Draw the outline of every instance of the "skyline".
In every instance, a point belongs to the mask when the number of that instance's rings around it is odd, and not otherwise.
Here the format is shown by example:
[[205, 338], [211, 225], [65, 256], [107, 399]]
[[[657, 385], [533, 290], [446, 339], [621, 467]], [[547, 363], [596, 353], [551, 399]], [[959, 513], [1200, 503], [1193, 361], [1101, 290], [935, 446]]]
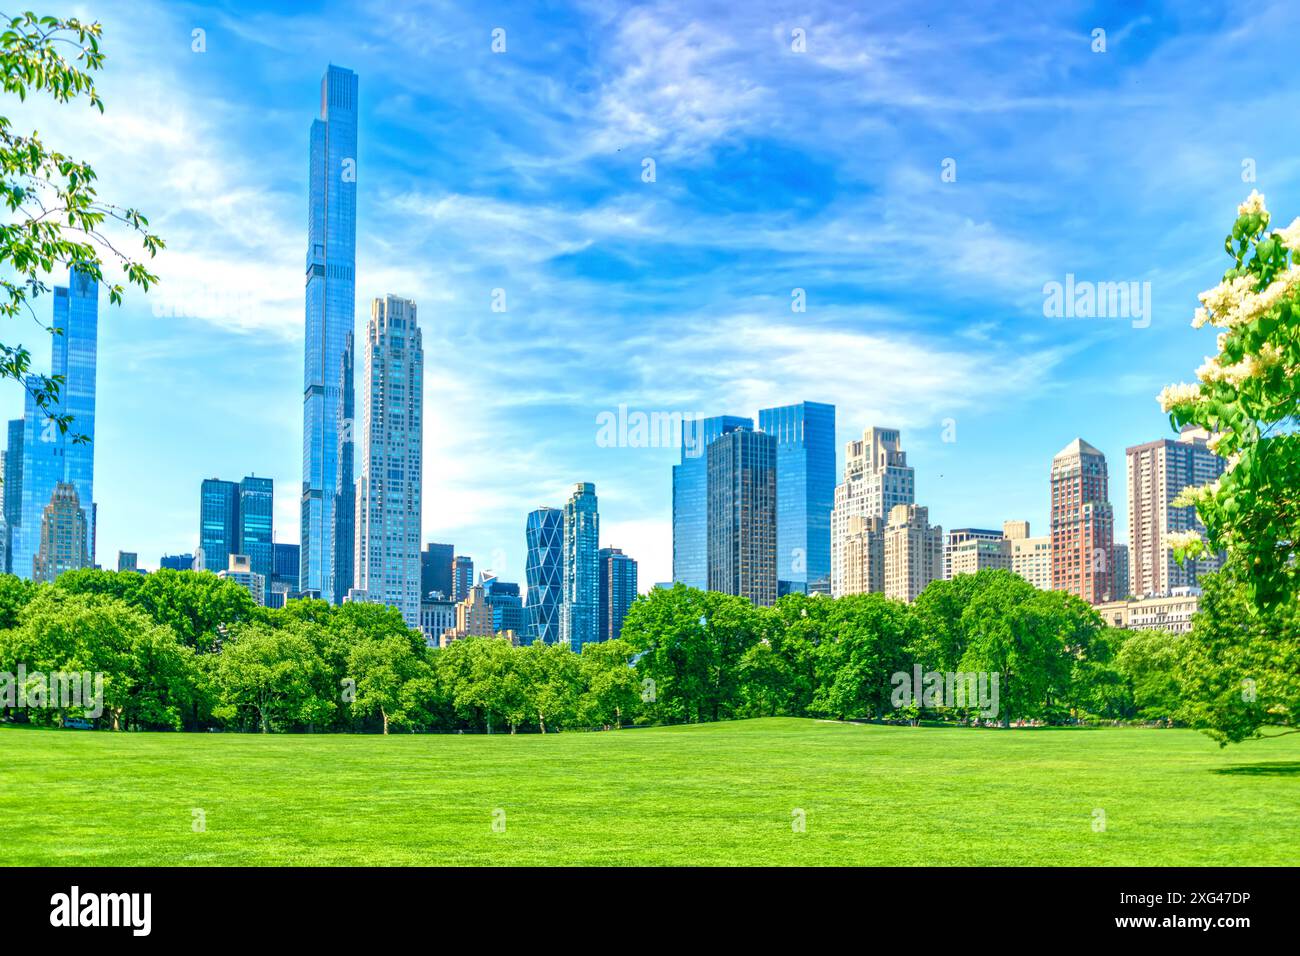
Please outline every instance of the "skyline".
[[[196, 60], [184, 7], [157, 14], [176, 28], [141, 39], [116, 8], [105, 7], [104, 119], [38, 102], [15, 110], [15, 125], [39, 127], [50, 143], [96, 165], [106, 192], [140, 206], [167, 239], [158, 291], [101, 311], [96, 467], [100, 564], [119, 550], [136, 551], [151, 568], [160, 555], [194, 550], [199, 481], [215, 475], [263, 474], [277, 481], [276, 540], [295, 542], [302, 428], [293, 397], [301, 381], [303, 156], [321, 72], [330, 61], [361, 76], [356, 304], [391, 293], [415, 300], [429, 318], [425, 504], [421, 541], [452, 541], [480, 567], [523, 582], [526, 514], [539, 505], [561, 506], [575, 482], [594, 482], [601, 495], [602, 546], [617, 545], [640, 562], [642, 589], [671, 577], [671, 448], [600, 448], [595, 418], [618, 408], [754, 416], [760, 408], [814, 400], [837, 405], [836, 480], [843, 478], [844, 444], [870, 426], [898, 428], [917, 476], [915, 498], [942, 527], [998, 527], [1009, 518], [1047, 529], [1050, 456], [1077, 436], [1102, 449], [1121, 488], [1124, 448], [1173, 435], [1153, 398], [1163, 384], [1185, 378], [1213, 343], [1186, 328], [1198, 292], [1218, 277], [1219, 263], [1200, 253], [1217, 245], [1223, 213], [1256, 185], [1285, 216], [1299, 194], [1287, 131], [1270, 131], [1270, 148], [1233, 147], [1232, 130], [1250, 128], [1191, 66], [1197, 24], [1180, 23], [1178, 40], [1161, 39], [1172, 15], [1155, 13], [1111, 27], [1108, 61], [1089, 60], [1085, 19], [1027, 28], [1020, 39], [1060, 53], [1060, 75], [1037, 78], [1066, 99], [1053, 105], [1026, 100], [1029, 74], [1014, 71], [991, 82], [1017, 87], [1022, 98], [996, 99], [985, 85], [967, 105], [911, 101], [906, 86], [868, 89], [875, 110], [851, 132], [782, 127], [817, 76], [838, 96], [856, 75], [910, 80], [920, 65], [868, 38], [881, 19], [841, 15], [809, 26], [809, 52], [796, 62], [783, 43], [785, 22], [768, 10], [717, 28], [705, 7], [680, 20], [655, 7], [542, 24], [523, 13], [450, 14], [435, 42], [444, 93], [414, 90], [400, 74], [408, 46], [388, 65], [370, 42], [380, 26], [296, 17], [205, 14], [207, 50]], [[1196, 146], [1155, 162], [1163, 193], [1087, 162], [1094, 140], [1026, 158], [1009, 150], [992, 164], [1001, 135], [1041, 148], [1059, 128], [1045, 113], [1098, 118], [1097, 138], [1112, 145], [1170, 94], [1192, 101], [1206, 94]], [[1148, 329], [1123, 321], [1044, 318], [1042, 285], [1071, 275], [1094, 281], [1152, 281], [1155, 312]], [[200, 304], [204, 287], [251, 288], [247, 316], [155, 317], [152, 306]], [[1276, 6], [1237, 31], [1203, 36], [1217, 51], [1254, 42], [1265, 57], [1295, 16]], [[623, 70], [610, 78], [566, 52], [563, 37], [598, 27]], [[927, 274], [890, 245], [953, 244]], [[1033, 235], [1024, 205], [1064, 216], [1063, 236]], [[994, 41], [989, 34], [956, 49], [952, 68], [971, 81], [970, 56]], [[1151, 160], [1175, 119], [1128, 140]], [[489, 32], [499, 19], [509, 29], [510, 51], [492, 60]], [[659, 93], [674, 82], [697, 94], [680, 112]], [[898, 36], [924, 47], [916, 21], [894, 12]], [[1112, 488], [1116, 541], [1127, 541], [1128, 514]], [[953, 120], [975, 112], [997, 130], [960, 131]], [[298, 44], [291, 64], [269, 53], [290, 34]], [[559, 89], [526, 91], [557, 63]], [[1241, 182], [1241, 157], [1258, 159], [1259, 183]], [[642, 156], [657, 157], [657, 183], [640, 182]], [[940, 161], [957, 157], [957, 182], [940, 182]], [[1114, 100], [1124, 78], [1150, 98]], [[806, 289], [808, 312], [790, 312], [791, 289]], [[510, 312], [490, 312], [494, 288], [505, 288]], [[561, 122], [589, 134], [564, 147]], [[18, 417], [21, 392], [7, 390], [7, 417]], [[585, 80], [589, 86], [566, 108], [561, 94]], [[149, 130], [151, 111], [180, 120]], [[955, 419], [956, 443], [942, 441], [946, 419]], [[1111, 158], [1128, 175], [1143, 164]], [[252, 89], [269, 102], [249, 109]]]

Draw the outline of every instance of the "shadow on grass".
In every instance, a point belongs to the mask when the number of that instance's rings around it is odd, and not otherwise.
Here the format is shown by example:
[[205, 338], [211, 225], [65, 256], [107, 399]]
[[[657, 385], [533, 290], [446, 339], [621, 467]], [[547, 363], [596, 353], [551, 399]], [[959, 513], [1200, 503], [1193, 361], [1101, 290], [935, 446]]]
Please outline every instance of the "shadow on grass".
[[1279, 761], [1251, 764], [1247, 764], [1212, 770], [1213, 773], [1221, 775], [1272, 776], [1300, 776], [1300, 761]]

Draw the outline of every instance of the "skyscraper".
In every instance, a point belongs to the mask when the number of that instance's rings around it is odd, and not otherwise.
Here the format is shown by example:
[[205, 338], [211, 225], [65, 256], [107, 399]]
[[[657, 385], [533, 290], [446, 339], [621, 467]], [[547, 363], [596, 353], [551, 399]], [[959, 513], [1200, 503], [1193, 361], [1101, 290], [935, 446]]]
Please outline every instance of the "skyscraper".
[[1030, 526], [1028, 520], [1004, 521], [1004, 534], [1011, 546], [1011, 570], [1040, 590], [1052, 590], [1051, 535], [1030, 537]]
[[421, 590], [422, 600], [428, 598], [432, 592], [441, 592], [443, 599], [451, 600], [453, 592], [452, 579], [452, 566], [454, 558], [454, 545], [430, 542], [421, 553]]
[[[239, 541], [237, 552], [248, 556], [252, 572], [260, 576], [268, 593], [274, 568], [273, 553], [274, 528], [273, 523], [274, 506], [273, 479], [248, 476], [239, 483]], [[266, 604], [266, 593], [260, 602]]]
[[840, 543], [840, 559], [842, 563], [841, 583], [842, 595], [848, 595], [884, 592], [884, 547], [886, 519], [876, 516], [850, 515]]
[[834, 596], [851, 593], [845, 586], [843, 555], [845, 537], [849, 534], [849, 519], [854, 516], [875, 517], [885, 520], [895, 505], [915, 503], [914, 470], [906, 463], [906, 455], [901, 448], [899, 431], [895, 429], [870, 427], [864, 430], [863, 439], [847, 442], [844, 480], [835, 488], [835, 501], [831, 519], [831, 591]]
[[[45, 412], [37, 408], [31, 387], [26, 392], [22, 446], [21, 512], [17, 526], [11, 533], [13, 544], [11, 560], [15, 573], [26, 578], [32, 574], [32, 562], [40, 542], [45, 511], [59, 482], [71, 482], [76, 488], [79, 505], [86, 515], [88, 565], [94, 563], [93, 459], [94, 455], [98, 301], [98, 282], [72, 269], [68, 286], [53, 289], [52, 376], [64, 377], [58, 398]], [[67, 433], [61, 432], [51, 416], [67, 414], [73, 417]], [[75, 442], [74, 436], [85, 436], [86, 442]], [[35, 385], [34, 377], [28, 376], [29, 385]]]
[[213, 478], [203, 480], [201, 487], [199, 545], [202, 557], [202, 569], [215, 573], [228, 569], [230, 555], [242, 553], [240, 549], [240, 484]]
[[474, 563], [472, 557], [465, 555], [455, 555], [452, 560], [451, 599], [458, 602], [467, 599], [474, 584]]
[[524, 630], [524, 612], [518, 583], [503, 581], [496, 577], [484, 577], [482, 584], [486, 601], [493, 608], [493, 625], [496, 633], [512, 632], [517, 644]]
[[13, 573], [12, 555], [13, 537], [22, 519], [22, 491], [24, 420], [20, 418], [9, 421], [7, 444], [3, 468], [3, 513], [7, 527], [5, 544], [6, 548], [6, 561], [3, 568], [6, 572]]
[[912, 504], [898, 504], [891, 509], [884, 534], [884, 592], [887, 597], [908, 602], [914, 601], [931, 581], [940, 579], [943, 574], [943, 533], [941, 527], [929, 525], [927, 507]]
[[527, 545], [525, 630], [522, 643], [529, 644], [539, 640], [548, 644], [557, 643], [560, 635], [560, 609], [563, 587], [563, 511], [557, 508], [541, 507], [529, 513], [526, 524], [526, 541]]
[[779, 592], [830, 593], [831, 516], [835, 490], [835, 406], [823, 403], [805, 402], [799, 404], [759, 410], [759, 429], [775, 437], [777, 444], [777, 566]]
[[680, 464], [673, 466], [673, 579], [701, 590], [708, 589], [708, 547], [707, 448], [718, 437], [737, 428], [753, 428], [752, 418], [726, 415], [683, 421]]
[[88, 520], [79, 499], [75, 484], [71, 482], [58, 482], [52, 492], [50, 501], [43, 510], [38, 548], [28, 572], [32, 580], [39, 582], [53, 582], [62, 572], [91, 566], [88, 545]]
[[366, 353], [361, 392], [361, 423], [357, 445], [355, 584], [368, 601], [399, 608], [409, 628], [420, 626], [423, 352], [415, 302], [390, 295], [373, 301], [366, 343]]
[[620, 635], [626, 614], [637, 594], [637, 562], [617, 548], [604, 548], [599, 550], [599, 595], [600, 599], [598, 640], [603, 641], [617, 639]]
[[1067, 591], [1092, 604], [1110, 600], [1112, 595], [1111, 578], [1113, 566], [1113, 516], [1108, 497], [1107, 465], [1103, 453], [1078, 437], [1053, 458], [1051, 476], [1052, 589]]
[[598, 546], [599, 518], [595, 484], [580, 481], [565, 506], [563, 521], [563, 559], [562, 600], [560, 610], [560, 640], [575, 652], [581, 652], [583, 646], [598, 640], [599, 590], [599, 569]]
[[331, 576], [333, 583], [333, 601], [340, 605], [355, 580], [354, 560], [356, 491], [354, 463], [354, 405], [354, 336], [350, 330], [346, 336], [340, 380], [340, 416], [338, 432], [339, 454], [334, 500], [335, 516], [334, 553]]
[[1208, 433], [1193, 426], [1183, 428], [1178, 440], [1164, 439], [1127, 448], [1129, 514], [1130, 518], [1128, 553], [1130, 568], [1129, 579], [1112, 589], [1114, 598], [1124, 597], [1126, 591], [1138, 598], [1170, 596], [1174, 588], [1194, 586], [1201, 575], [1217, 570], [1221, 562], [1217, 555], [1178, 564], [1168, 542], [1170, 533], [1194, 530], [1205, 533], [1194, 507], [1174, 507], [1172, 501], [1187, 486], [1202, 486], [1213, 481], [1223, 473], [1226, 462], [1207, 447]]
[[346, 340], [355, 322], [355, 264], [358, 80], [352, 71], [331, 65], [322, 79], [320, 114], [310, 130], [308, 243], [306, 255], [303, 468], [301, 516], [300, 586], [304, 590], [332, 601], [337, 591], [333, 567], [336, 527], [335, 500], [340, 478], [340, 426], [344, 420], [341, 381]]
[[771, 606], [777, 598], [776, 554], [777, 514], [776, 439], [771, 435], [742, 428], [727, 432], [708, 445], [707, 461], [708, 522], [707, 527], [709, 590], [745, 597], [756, 605]]
[[281, 585], [285, 595], [294, 595], [299, 592], [300, 548], [299, 544], [275, 543], [272, 550], [271, 588]]

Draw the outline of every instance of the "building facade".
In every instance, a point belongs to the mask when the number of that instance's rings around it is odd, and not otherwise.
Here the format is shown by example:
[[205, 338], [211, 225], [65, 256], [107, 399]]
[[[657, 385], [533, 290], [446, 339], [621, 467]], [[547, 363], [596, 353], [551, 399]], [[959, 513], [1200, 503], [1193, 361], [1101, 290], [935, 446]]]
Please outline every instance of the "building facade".
[[986, 568], [1010, 570], [1012, 564], [1011, 549], [1004, 532], [986, 529], [965, 528], [951, 530], [944, 539], [943, 578], [949, 580], [960, 574], [973, 574]]
[[1095, 607], [1108, 626], [1135, 630], [1161, 630], [1176, 633], [1187, 633], [1192, 629], [1193, 617], [1199, 609], [1201, 591], [1194, 587], [1180, 587], [1169, 595], [1104, 602]]
[[1108, 476], [1105, 456], [1097, 449], [1081, 439], [1076, 439], [1054, 457], [1051, 472], [1052, 589], [1069, 592], [1094, 605], [1111, 599], [1114, 556], [1113, 515], [1108, 496]]
[[415, 302], [390, 295], [374, 301], [367, 333], [361, 401], [361, 420], [356, 446], [359, 463], [356, 490], [355, 588], [365, 593], [367, 601], [397, 608], [410, 628], [418, 628], [421, 593], [420, 539], [421, 534], [423, 352]]
[[[239, 540], [237, 551], [249, 557], [251, 570], [260, 576], [268, 593], [274, 570], [274, 488], [273, 479], [247, 476], [239, 483]], [[266, 593], [261, 603], [266, 603]]]
[[843, 595], [884, 592], [884, 559], [885, 519], [875, 516], [852, 515], [848, 518], [846, 530], [841, 539], [841, 586]]
[[814, 402], [803, 402], [795, 405], [763, 409], [759, 413], [759, 429], [775, 438], [777, 469], [777, 561], [778, 593], [830, 593], [831, 512], [833, 508], [836, 481], [835, 464], [835, 405]]
[[541, 507], [529, 513], [526, 524], [526, 541], [527, 547], [526, 570], [527, 600], [523, 643], [529, 644], [539, 640], [550, 645], [560, 640], [560, 609], [563, 597], [564, 539], [563, 511], [557, 508]]
[[167, 569], [179, 571], [186, 571], [193, 570], [194, 564], [194, 555], [190, 554], [182, 554], [178, 555], [164, 555], [160, 557], [159, 564], [160, 569]]
[[475, 636], [490, 637], [496, 635], [494, 610], [488, 602], [482, 585], [474, 585], [466, 598], [456, 604], [456, 625], [451, 629], [443, 632], [439, 638], [439, 646], [444, 647], [457, 640]]
[[891, 510], [885, 527], [884, 544], [884, 592], [887, 597], [908, 602], [914, 601], [931, 581], [941, 579], [943, 572], [943, 532], [940, 526], [929, 524], [927, 507], [911, 504], [897, 504]]
[[6, 453], [2, 470], [3, 476], [3, 513], [6, 524], [5, 546], [6, 550], [4, 572], [13, 573], [12, 550], [15, 530], [21, 524], [23, 503], [22, 492], [24, 420], [20, 418], [8, 421]]
[[580, 481], [565, 506], [563, 520], [563, 549], [562, 598], [560, 610], [560, 641], [576, 652], [581, 652], [583, 645], [598, 641], [599, 591], [599, 515], [595, 484]]
[[753, 422], [750, 418], [725, 415], [683, 421], [679, 464], [673, 467], [673, 580], [701, 590], [709, 588], [708, 551], [708, 517], [707, 448], [720, 436], [740, 428], [753, 429]]
[[1222, 557], [1213, 555], [1180, 564], [1174, 557], [1169, 541], [1169, 534], [1189, 531], [1206, 532], [1193, 507], [1175, 507], [1172, 502], [1186, 487], [1206, 485], [1223, 475], [1225, 461], [1208, 448], [1208, 433], [1193, 426], [1184, 427], [1177, 440], [1163, 439], [1126, 448], [1129, 525], [1128, 554], [1129, 560], [1128, 593], [1135, 597], [1153, 597], [1171, 594], [1175, 589], [1196, 586], [1199, 577], [1219, 569]]
[[422, 600], [427, 599], [434, 594], [440, 594], [444, 600], [450, 600], [454, 593], [452, 583], [452, 566], [455, 554], [453, 544], [429, 543], [421, 553], [421, 588]]
[[358, 80], [353, 71], [330, 65], [321, 81], [320, 116], [311, 125], [308, 188], [308, 238], [305, 267], [305, 304], [303, 464], [301, 515], [300, 585], [304, 591], [327, 600], [334, 600], [335, 496], [339, 483], [340, 428], [344, 422], [341, 382], [345, 345], [355, 321], [355, 282]]
[[1052, 540], [1050, 536], [1031, 537], [1029, 521], [1006, 521], [1004, 525], [1004, 536], [1008, 539], [1011, 549], [1011, 571], [1041, 590], [1052, 590]]
[[228, 580], [246, 589], [259, 606], [265, 606], [268, 592], [266, 578], [253, 570], [249, 556], [241, 554], [230, 554], [227, 568], [217, 572], [217, 577], [223, 580]]
[[849, 593], [845, 588], [843, 554], [850, 519], [855, 516], [886, 518], [895, 505], [915, 503], [914, 469], [907, 465], [905, 452], [901, 448], [900, 435], [898, 429], [870, 427], [864, 430], [863, 439], [847, 442], [844, 479], [836, 488], [831, 523], [832, 544], [831, 567], [831, 592], [833, 596]]
[[474, 584], [474, 563], [472, 557], [465, 555], [456, 555], [453, 559], [451, 569], [451, 598], [457, 602], [465, 600]]
[[456, 603], [448, 599], [422, 599], [420, 629], [429, 647], [439, 647], [442, 635], [456, 627]]
[[604, 548], [599, 551], [600, 596], [598, 640], [603, 641], [619, 638], [626, 615], [637, 595], [637, 562], [617, 548]]
[[482, 581], [486, 601], [493, 608], [493, 625], [496, 633], [510, 635], [515, 643], [519, 643], [519, 637], [524, 631], [524, 613], [519, 584], [503, 581], [494, 576], [485, 576]]
[[778, 598], [776, 540], [777, 503], [776, 440], [772, 435], [741, 428], [724, 433], [707, 447], [708, 522], [708, 590], [745, 597], [758, 606], [771, 606]]
[[74, 482], [58, 482], [51, 494], [51, 498], [42, 515], [39, 544], [28, 571], [31, 580], [38, 582], [54, 582], [62, 572], [90, 567], [91, 563], [88, 547], [88, 521]]
[[202, 480], [200, 505], [199, 550], [202, 560], [202, 569], [216, 573], [228, 569], [230, 555], [241, 553], [240, 544], [240, 487], [238, 483], [214, 478]]

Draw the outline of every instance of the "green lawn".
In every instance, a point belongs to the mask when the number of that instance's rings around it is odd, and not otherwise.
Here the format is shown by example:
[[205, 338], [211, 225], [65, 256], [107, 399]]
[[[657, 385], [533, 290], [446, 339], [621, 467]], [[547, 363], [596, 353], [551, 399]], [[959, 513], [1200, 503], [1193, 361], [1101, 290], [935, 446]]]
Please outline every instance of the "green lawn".
[[[176, 865], [287, 864], [330, 865], [590, 864], [1111, 865], [1300, 865], [1300, 735], [1220, 749], [1202, 734], [1175, 730], [995, 730], [894, 728], [791, 719], [771, 719], [687, 727], [541, 736], [297, 736], [122, 734], [0, 728], [0, 840], [5, 864]], [[206, 812], [206, 833], [191, 830], [195, 807]], [[804, 811], [806, 831], [793, 832], [792, 811]], [[1094, 832], [1095, 809], [1105, 811], [1105, 832]], [[493, 832], [493, 816], [504, 810], [505, 832]]]

